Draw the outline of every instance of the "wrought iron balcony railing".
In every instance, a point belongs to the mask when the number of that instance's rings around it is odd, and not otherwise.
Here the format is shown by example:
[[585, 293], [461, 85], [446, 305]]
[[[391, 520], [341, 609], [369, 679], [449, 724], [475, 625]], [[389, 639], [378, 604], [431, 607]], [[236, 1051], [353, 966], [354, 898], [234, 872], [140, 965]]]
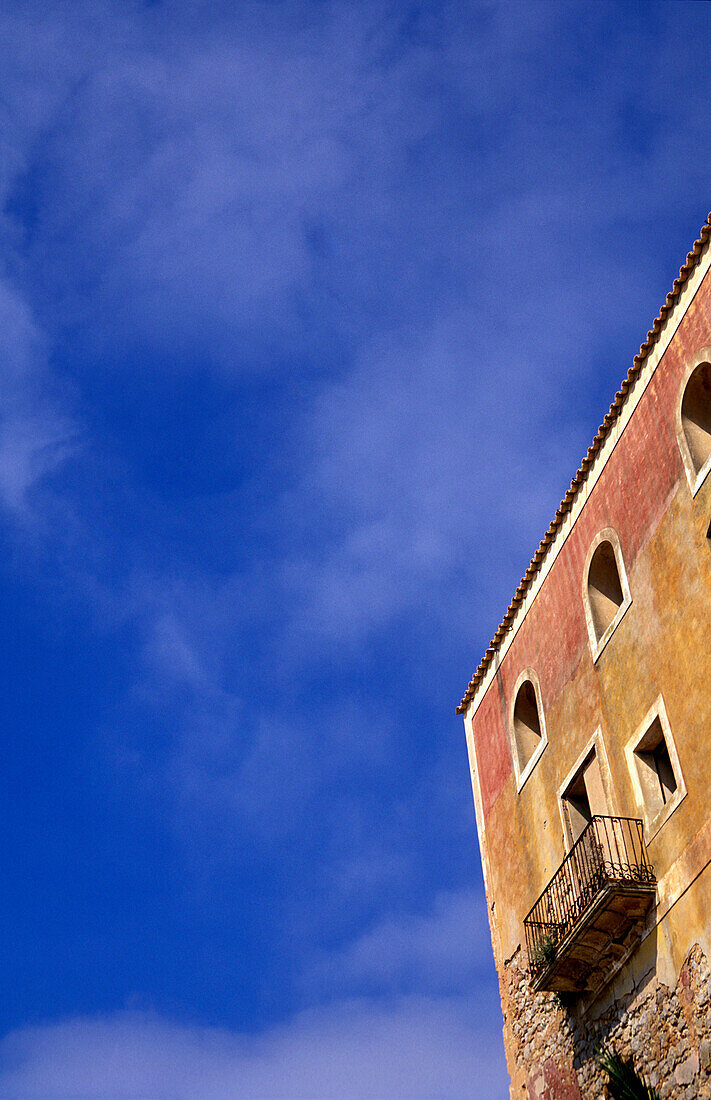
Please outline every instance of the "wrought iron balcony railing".
[[600, 966], [605, 959], [606, 941], [619, 943], [648, 908], [657, 883], [645, 849], [641, 820], [595, 815], [586, 827], [524, 921], [527, 950], [532, 981], [535, 989], [582, 989], [592, 971]]

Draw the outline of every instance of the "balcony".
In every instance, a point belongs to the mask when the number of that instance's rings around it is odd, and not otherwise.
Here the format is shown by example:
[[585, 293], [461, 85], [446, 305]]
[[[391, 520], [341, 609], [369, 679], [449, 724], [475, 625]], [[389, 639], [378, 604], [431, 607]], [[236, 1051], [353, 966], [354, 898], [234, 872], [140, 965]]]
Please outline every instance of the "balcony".
[[594, 816], [588, 824], [524, 921], [526, 941], [532, 987], [538, 991], [579, 992], [598, 986], [617, 963], [627, 955], [637, 936], [645, 916], [654, 901], [656, 882], [645, 848], [641, 821], [627, 818]]

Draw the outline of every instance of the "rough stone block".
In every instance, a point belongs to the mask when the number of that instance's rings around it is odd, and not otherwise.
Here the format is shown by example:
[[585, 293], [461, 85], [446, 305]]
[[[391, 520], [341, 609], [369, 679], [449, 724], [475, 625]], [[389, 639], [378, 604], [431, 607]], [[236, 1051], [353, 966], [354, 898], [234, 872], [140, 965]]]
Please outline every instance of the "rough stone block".
[[679, 1085], [688, 1085], [693, 1081], [699, 1070], [699, 1055], [695, 1052], [693, 1052], [678, 1065], [675, 1071], [675, 1079]]

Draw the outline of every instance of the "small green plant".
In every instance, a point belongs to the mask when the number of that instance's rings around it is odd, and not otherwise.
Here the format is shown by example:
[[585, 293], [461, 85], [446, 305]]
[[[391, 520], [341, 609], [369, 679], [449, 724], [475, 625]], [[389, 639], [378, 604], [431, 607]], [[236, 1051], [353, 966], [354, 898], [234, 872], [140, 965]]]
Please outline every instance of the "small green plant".
[[659, 1100], [659, 1093], [648, 1084], [635, 1070], [631, 1058], [625, 1060], [618, 1054], [605, 1048], [600, 1048], [595, 1056], [600, 1067], [607, 1076], [607, 1087], [612, 1100]]
[[535, 945], [532, 952], [531, 961], [535, 967], [548, 966], [555, 960], [557, 952], [557, 941], [555, 935], [549, 934], [541, 938]]

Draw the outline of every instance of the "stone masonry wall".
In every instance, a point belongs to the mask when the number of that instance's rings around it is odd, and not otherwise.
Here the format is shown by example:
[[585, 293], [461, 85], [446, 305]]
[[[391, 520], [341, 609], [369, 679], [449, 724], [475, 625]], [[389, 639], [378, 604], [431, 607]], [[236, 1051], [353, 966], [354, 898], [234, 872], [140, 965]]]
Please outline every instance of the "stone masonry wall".
[[631, 1054], [637, 1071], [658, 1089], [661, 1100], [711, 1100], [711, 973], [704, 952], [695, 944], [683, 964], [675, 988], [670, 988], [659, 981], [653, 969], [594, 1019], [592, 1011], [582, 1017], [574, 1004], [567, 1004], [554, 993], [533, 993], [519, 953], [506, 965], [501, 983], [505, 1043], [512, 1079], [511, 1096], [521, 1100], [603, 1100], [605, 1078], [595, 1063], [595, 1050], [603, 1043], [626, 1058]]

